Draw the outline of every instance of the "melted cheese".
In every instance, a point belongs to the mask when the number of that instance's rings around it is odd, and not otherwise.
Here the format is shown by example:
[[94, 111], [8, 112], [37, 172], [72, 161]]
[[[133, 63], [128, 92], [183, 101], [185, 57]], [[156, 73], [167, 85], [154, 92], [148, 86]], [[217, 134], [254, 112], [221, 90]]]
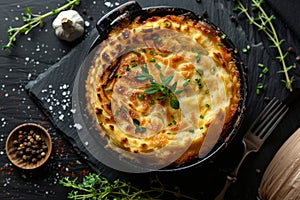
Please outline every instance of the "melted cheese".
[[[141, 22], [140, 17], [134, 21], [112, 31], [107, 40], [102, 42], [100, 46], [88, 76], [86, 85], [87, 97], [93, 105], [90, 109], [91, 113], [97, 113], [97, 120], [103, 137], [107, 139], [109, 147], [121, 153], [128, 152], [159, 160], [163, 159], [170, 163], [179, 165], [198, 157], [203, 141], [208, 133], [214, 135], [216, 141], [225, 130], [230, 121], [237, 111], [240, 98], [240, 86], [237, 68], [231, 54], [222, 42], [216, 31], [204, 22], [197, 22], [184, 17], [176, 16], [166, 16], [162, 17], [153, 17]], [[125, 157], [134, 157], [126, 153]]]

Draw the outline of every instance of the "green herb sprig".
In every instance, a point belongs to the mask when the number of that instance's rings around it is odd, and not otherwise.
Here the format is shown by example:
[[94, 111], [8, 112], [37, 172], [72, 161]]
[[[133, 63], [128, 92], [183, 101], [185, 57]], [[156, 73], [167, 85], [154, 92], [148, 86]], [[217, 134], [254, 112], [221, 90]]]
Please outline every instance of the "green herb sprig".
[[83, 178], [82, 184], [77, 182], [77, 178], [70, 180], [68, 176], [60, 180], [59, 183], [64, 186], [72, 189], [72, 191], [68, 193], [68, 199], [84, 200], [85, 199], [100, 199], [104, 200], [115, 199], [131, 200], [140, 199], [161, 199], [163, 195], [171, 195], [177, 199], [185, 199], [194, 200], [196, 199], [180, 193], [179, 189], [171, 190], [165, 188], [161, 181], [157, 178], [151, 180], [151, 184], [149, 189], [145, 190], [140, 189], [133, 186], [129, 183], [122, 181], [118, 179], [112, 182], [103, 176], [93, 173], [91, 173]]
[[166, 77], [165, 78], [161, 72], [160, 75], [161, 84], [156, 82], [153, 77], [151, 74], [150, 76], [147, 66], [141, 66], [142, 72], [141, 74], [137, 74], [135, 77], [136, 80], [142, 81], [149, 80], [151, 84], [150, 87], [145, 90], [144, 93], [150, 95], [156, 94], [160, 92], [162, 95], [155, 100], [163, 100], [169, 98], [170, 100], [170, 106], [175, 109], [179, 109], [179, 102], [174, 93], [176, 93], [177, 82], [173, 83], [169, 89], [168, 86], [172, 80], [174, 76], [175, 75], [170, 75]]
[[66, 0], [67, 2], [66, 4], [56, 9], [46, 13], [42, 15], [34, 14], [32, 13], [31, 8], [27, 6], [22, 18], [24, 23], [24, 25], [20, 27], [12, 27], [10, 26], [7, 31], [9, 37], [8, 38], [8, 42], [7, 44], [2, 46], [2, 49], [5, 50], [9, 49], [13, 47], [15, 42], [16, 42], [17, 36], [19, 34], [27, 34], [33, 29], [36, 27], [42, 28], [44, 26], [44, 22], [43, 20], [47, 17], [56, 15], [62, 11], [68, 8], [73, 9], [74, 4], [75, 5], [79, 5], [80, 4], [80, 0]]
[[271, 42], [273, 44], [269, 47], [277, 49], [279, 55], [275, 58], [281, 63], [283, 69], [276, 72], [280, 73], [284, 73], [285, 79], [281, 81], [284, 82], [285, 86], [288, 90], [292, 92], [293, 91], [292, 84], [295, 78], [294, 76], [290, 76], [289, 71], [297, 66], [295, 65], [287, 66], [285, 59], [288, 54], [288, 52], [284, 53], [281, 47], [281, 46], [284, 41], [279, 39], [277, 32], [273, 24], [273, 20], [275, 19], [275, 15], [268, 15], [264, 9], [262, 5], [264, 2], [264, 0], [251, 0], [252, 4], [251, 6], [253, 10], [257, 11], [257, 16], [255, 17], [250, 14], [248, 6], [246, 6], [239, 0], [233, 0], [237, 4], [235, 8], [236, 11], [239, 11], [239, 15], [244, 14], [247, 18], [249, 23], [257, 27], [259, 31], [263, 31]]

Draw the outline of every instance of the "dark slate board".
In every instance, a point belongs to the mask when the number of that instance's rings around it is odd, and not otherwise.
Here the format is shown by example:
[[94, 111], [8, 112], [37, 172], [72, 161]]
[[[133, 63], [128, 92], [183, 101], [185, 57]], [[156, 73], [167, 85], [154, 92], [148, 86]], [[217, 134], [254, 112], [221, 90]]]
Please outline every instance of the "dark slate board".
[[[158, 174], [162, 181], [168, 185], [176, 185], [180, 187], [183, 193], [187, 193], [201, 199], [212, 199], [221, 188], [224, 182], [226, 174], [234, 168], [242, 154], [242, 148], [240, 140], [246, 129], [258, 114], [265, 104], [264, 97], [271, 97], [276, 96], [281, 99], [284, 99], [288, 93], [281, 82], [281, 77], [276, 73], [280, 66], [274, 58], [274, 52], [268, 48], [268, 40], [258, 33], [256, 29], [246, 23], [245, 19], [241, 19], [239, 23], [235, 23], [230, 20], [230, 15], [237, 15], [232, 12], [234, 6], [231, 1], [216, 0], [212, 1], [203, 1], [200, 5], [196, 1], [168, 0], [152, 1], [140, 0], [139, 2], [142, 7], [148, 6], [167, 5], [184, 8], [193, 11], [197, 14], [201, 14], [207, 10], [209, 20], [221, 28], [232, 40], [239, 50], [250, 44], [252, 50], [247, 54], [240, 54], [248, 68], [248, 99], [246, 116], [241, 128], [235, 139], [222, 155], [209, 163], [205, 166], [200, 166], [190, 169], [177, 172], [141, 174], [130, 174], [116, 171], [105, 166], [91, 156], [82, 143], [74, 127], [74, 122], [72, 116], [71, 93], [74, 80], [81, 63], [88, 52], [91, 45], [98, 35], [95, 29], [84, 40], [62, 59], [47, 71], [39, 76], [36, 80], [29, 83], [26, 87], [34, 100], [47, 115], [49, 119], [54, 125], [78, 151], [87, 161], [94, 170], [112, 179], [119, 178], [124, 178], [129, 180], [138, 185], [147, 185], [149, 178]], [[277, 128], [274, 133], [259, 154], [251, 157], [247, 160], [239, 175], [239, 183], [232, 187], [228, 194], [228, 199], [255, 199], [259, 182], [262, 174], [255, 172], [257, 168], [264, 170], [280, 146], [296, 128], [300, 126], [300, 117], [294, 113], [289, 114]], [[283, 26], [281, 21], [278, 18], [276, 25], [279, 28], [280, 36], [285, 36], [287, 40], [285, 45], [292, 44], [299, 51], [296, 47], [300, 45], [291, 32]], [[261, 70], [256, 64], [261, 63], [270, 68], [269, 74], [259, 81], [258, 76]], [[261, 81], [265, 84], [265, 89], [262, 95], [256, 95], [255, 90], [256, 84]], [[294, 63], [294, 56], [288, 56], [287, 62]], [[299, 111], [299, 104], [292, 109]], [[300, 85], [297, 78], [295, 85]], [[188, 184], [192, 181], [199, 184]], [[298, 68], [294, 74], [299, 74]]]

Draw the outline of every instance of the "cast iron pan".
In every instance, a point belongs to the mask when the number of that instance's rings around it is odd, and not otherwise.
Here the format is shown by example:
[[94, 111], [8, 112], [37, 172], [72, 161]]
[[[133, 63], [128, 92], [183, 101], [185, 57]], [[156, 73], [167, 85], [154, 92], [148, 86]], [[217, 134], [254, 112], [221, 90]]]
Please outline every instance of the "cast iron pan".
[[[120, 21], [125, 19], [130, 21], [134, 19], [138, 16], [142, 16], [142, 19], [146, 19], [152, 16], [177, 15], [183, 15], [189, 17], [190, 19], [203, 21], [207, 23], [216, 30], [220, 36], [224, 34], [219, 28], [204, 18], [186, 9], [169, 7], [155, 7], [141, 8], [138, 2], [130, 1], [114, 9], [102, 17], [97, 23], [97, 29], [99, 33], [98, 37], [91, 46], [90, 53], [86, 58], [75, 81], [73, 95], [73, 105], [77, 110], [74, 117], [75, 122], [81, 122], [82, 126], [78, 133], [82, 141], [88, 150], [95, 158], [100, 160], [103, 164], [110, 163], [109, 165], [115, 165], [127, 168], [123, 171], [132, 172], [146, 172], [151, 170], [140, 169], [140, 166], [136, 166], [123, 160], [119, 155], [105, 147], [106, 143], [95, 130], [96, 129], [92, 124], [96, 125], [95, 117], [91, 119], [86, 109], [87, 101], [85, 95], [85, 83], [88, 73], [90, 67], [97, 48], [96, 47], [107, 38], [109, 33], [117, 26]], [[165, 167], [155, 171], [174, 171], [186, 169], [194, 166], [203, 165], [223, 150], [230, 142], [236, 134], [241, 124], [244, 115], [246, 102], [247, 90], [247, 81], [245, 68], [235, 47], [231, 40], [227, 37], [222, 41], [226, 47], [232, 51], [238, 67], [241, 86], [240, 92], [241, 98], [238, 111], [232, 120], [232, 122], [227, 131], [204, 158], [196, 159], [189, 163], [176, 167]]]

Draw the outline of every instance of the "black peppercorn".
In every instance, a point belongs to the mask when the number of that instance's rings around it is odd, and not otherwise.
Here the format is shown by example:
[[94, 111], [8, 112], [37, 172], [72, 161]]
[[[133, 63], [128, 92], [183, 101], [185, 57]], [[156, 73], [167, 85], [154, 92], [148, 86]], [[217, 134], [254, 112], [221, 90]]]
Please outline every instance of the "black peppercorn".
[[36, 163], [44, 157], [46, 156], [48, 149], [48, 148], [44, 140], [39, 133], [36, 132], [32, 130], [28, 131], [19, 131], [18, 134], [17, 138], [13, 141], [13, 145], [15, 149], [16, 155], [16, 157], [21, 159], [24, 162], [31, 163], [35, 164]]

